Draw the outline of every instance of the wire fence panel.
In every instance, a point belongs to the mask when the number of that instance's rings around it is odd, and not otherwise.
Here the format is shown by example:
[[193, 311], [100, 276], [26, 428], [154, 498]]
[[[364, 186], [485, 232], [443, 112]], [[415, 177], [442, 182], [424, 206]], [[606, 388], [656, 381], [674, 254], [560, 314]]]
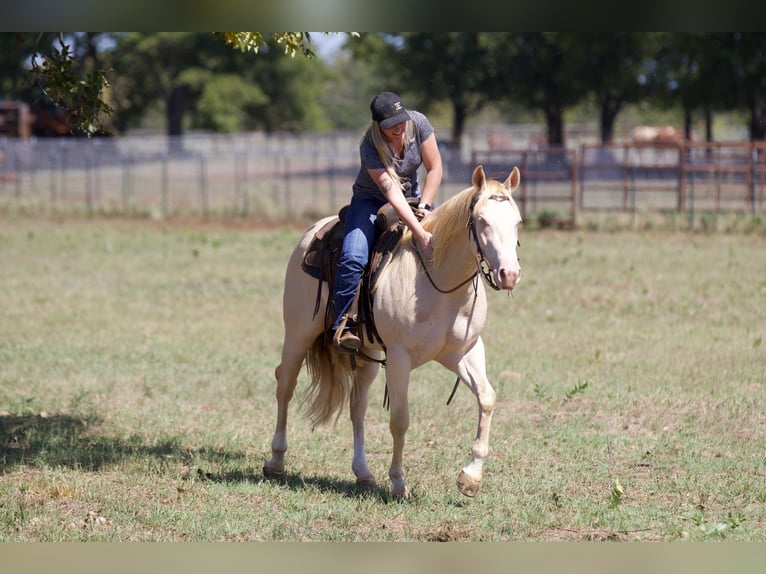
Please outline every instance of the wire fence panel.
[[[359, 163], [358, 152], [359, 134], [339, 132], [328, 134], [267, 134], [257, 133], [226, 135], [190, 134], [178, 139], [164, 136], [134, 136], [119, 138], [0, 139], [0, 208], [54, 212], [84, 212], [90, 214], [131, 214], [165, 218], [189, 216], [229, 216], [277, 219], [314, 219], [337, 212], [348, 201]], [[490, 177], [504, 179], [515, 165], [522, 171], [522, 190], [517, 197], [525, 213], [558, 210], [574, 223], [577, 213], [596, 210], [625, 212], [661, 211], [762, 214], [766, 208], [766, 144], [747, 142], [704, 144], [659, 145], [630, 143], [611, 145], [583, 143], [566, 149], [548, 148], [535, 143], [523, 148], [476, 148], [464, 150], [440, 144], [444, 163], [444, 177], [437, 203], [469, 185], [473, 167], [482, 163]]]
[[92, 213], [150, 214], [159, 217], [222, 214], [287, 218], [337, 211], [350, 196], [350, 188], [358, 166], [358, 136], [339, 134], [332, 136], [264, 136], [255, 134], [242, 136], [188, 136], [176, 140], [164, 137], [30, 139], [26, 140], [0, 140], [0, 205], [51, 211], [83, 210]]

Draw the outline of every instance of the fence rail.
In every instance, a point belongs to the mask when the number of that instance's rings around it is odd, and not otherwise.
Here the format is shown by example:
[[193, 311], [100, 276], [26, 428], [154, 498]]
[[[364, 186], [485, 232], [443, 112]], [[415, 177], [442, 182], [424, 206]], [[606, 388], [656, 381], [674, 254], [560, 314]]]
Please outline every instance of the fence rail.
[[[358, 165], [358, 134], [336, 133], [324, 135], [267, 135], [255, 133], [226, 136], [190, 135], [178, 140], [161, 136], [116, 138], [0, 139], [0, 209], [79, 210], [89, 213], [147, 214], [167, 218], [189, 214], [206, 216], [221, 214], [287, 219], [314, 217], [336, 212], [348, 199]], [[505, 178], [515, 164], [522, 171], [522, 185], [518, 199], [525, 216], [551, 212], [575, 225], [578, 215], [587, 211], [713, 213], [742, 213], [757, 216], [766, 212], [766, 142], [721, 142], [668, 145], [626, 143], [610, 145], [583, 144], [573, 148], [527, 147], [523, 148], [455, 150], [444, 145], [445, 175], [440, 200], [469, 185], [472, 168], [481, 163], [490, 177]]]
[[510, 161], [520, 166], [522, 178], [521, 202], [523, 211], [538, 211], [540, 203], [546, 203], [568, 212], [571, 223], [575, 223], [578, 213], [586, 211], [617, 211], [631, 213], [642, 211], [689, 213], [693, 217], [695, 212], [748, 214], [754, 217], [766, 211], [766, 142], [693, 143], [688, 142], [675, 144], [645, 144], [627, 143], [608, 145], [585, 144], [573, 149], [540, 148], [479, 150], [472, 153], [472, 163], [483, 163], [496, 173]]

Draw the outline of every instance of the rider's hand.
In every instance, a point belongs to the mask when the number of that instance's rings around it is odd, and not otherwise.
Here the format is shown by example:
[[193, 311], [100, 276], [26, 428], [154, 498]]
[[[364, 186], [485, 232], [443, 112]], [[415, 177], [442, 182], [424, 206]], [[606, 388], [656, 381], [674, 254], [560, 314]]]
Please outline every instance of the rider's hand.
[[417, 247], [425, 259], [430, 260], [433, 258], [432, 233], [424, 230], [421, 234], [416, 235], [416, 239]]

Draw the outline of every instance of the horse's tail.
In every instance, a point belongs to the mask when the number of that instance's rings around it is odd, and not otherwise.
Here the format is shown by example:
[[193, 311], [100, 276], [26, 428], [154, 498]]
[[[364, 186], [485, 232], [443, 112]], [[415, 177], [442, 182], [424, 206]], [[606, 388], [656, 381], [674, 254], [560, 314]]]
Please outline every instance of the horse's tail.
[[349, 361], [345, 358], [341, 358], [327, 342], [325, 334], [321, 333], [315, 340], [308, 352], [306, 358], [306, 366], [311, 382], [306, 394], [306, 417], [316, 426], [330, 422], [333, 417], [337, 420], [350, 394], [353, 383], [353, 374]]

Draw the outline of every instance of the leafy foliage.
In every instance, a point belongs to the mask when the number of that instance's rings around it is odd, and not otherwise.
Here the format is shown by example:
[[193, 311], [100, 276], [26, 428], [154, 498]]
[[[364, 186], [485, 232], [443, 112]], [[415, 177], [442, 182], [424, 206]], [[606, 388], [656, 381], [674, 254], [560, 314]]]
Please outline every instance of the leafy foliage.
[[[315, 57], [314, 53], [307, 45], [311, 40], [310, 32], [274, 32], [272, 37], [276, 43], [283, 46], [285, 54], [294, 57], [296, 53], [300, 52], [305, 56], [310, 58]], [[248, 52], [259, 53], [260, 49], [268, 46], [268, 42], [262, 32], [218, 32], [224, 39], [226, 44], [231, 46], [243, 52]]]
[[[143, 65], [132, 69], [147, 71], [143, 78], [133, 78], [129, 82], [133, 89], [128, 97], [125, 90], [112, 90], [110, 96], [120, 98], [120, 94], [126, 94], [122, 101], [131, 100], [127, 117], [143, 114], [149, 101], [132, 91], [137, 88], [146, 90], [153, 83], [158, 96], [179, 105], [190, 92], [207, 104], [219, 103], [199, 119], [200, 125], [222, 131], [234, 131], [239, 125], [236, 118], [250, 107], [264, 104], [266, 99], [262, 90], [244, 80], [236, 82], [232, 73], [216, 79], [214, 71], [223, 60], [219, 53], [217, 62], [215, 48], [208, 45], [213, 61], [202, 62], [205, 58], [204, 42], [197, 42], [194, 34], [157, 34], [150, 38], [133, 42], [133, 48], [140, 49], [139, 58], [131, 57], [120, 64], [140, 64], [143, 55]], [[32, 73], [44, 97], [67, 113], [68, 119], [73, 128], [90, 136], [102, 131], [103, 119], [116, 111], [107, 101], [107, 91], [112, 87], [108, 78], [113, 69], [98, 68], [85, 71], [70, 41], [66, 40], [63, 33], [59, 33], [57, 42], [48, 48], [43, 44], [48, 35], [40, 32], [31, 53]], [[261, 32], [218, 32], [211, 36], [223, 38], [224, 44], [240, 52], [258, 54], [269, 44], [267, 35]], [[310, 59], [316, 56], [309, 46], [312, 36], [307, 32], [274, 32], [270, 36], [274, 43], [284, 48], [284, 53], [292, 58], [299, 53]], [[177, 117], [169, 110], [169, 133], [180, 133], [183, 109], [176, 108]], [[183, 61], [190, 56], [200, 61]], [[159, 70], [164, 64], [172, 70]], [[234, 117], [224, 117], [234, 111]]]
[[101, 94], [110, 85], [107, 76], [110, 70], [96, 69], [86, 74], [84, 78], [78, 78], [72, 69], [79, 60], [73, 53], [70, 45], [64, 41], [63, 35], [59, 35], [58, 46], [54, 44], [46, 54], [39, 53], [37, 43], [31, 59], [33, 74], [44, 95], [57, 105], [68, 111], [71, 124], [90, 136], [102, 131], [99, 125], [100, 118], [113, 112], [112, 107], [103, 100]]

